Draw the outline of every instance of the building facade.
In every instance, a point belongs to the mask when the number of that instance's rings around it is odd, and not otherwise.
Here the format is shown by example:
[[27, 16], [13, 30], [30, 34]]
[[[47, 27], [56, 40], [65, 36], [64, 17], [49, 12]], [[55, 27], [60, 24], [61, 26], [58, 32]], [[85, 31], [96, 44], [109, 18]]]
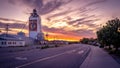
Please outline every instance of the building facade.
[[39, 15], [38, 15], [36, 10], [34, 9], [32, 14], [31, 12], [31, 16], [29, 18], [29, 37], [35, 39], [40, 40], [44, 40], [44, 35], [41, 28], [41, 19]]
[[13, 46], [25, 46], [25, 41], [19, 38], [17, 38], [13, 36], [7, 34], [3, 34], [1, 35], [0, 36], [0, 47], [4, 47]]

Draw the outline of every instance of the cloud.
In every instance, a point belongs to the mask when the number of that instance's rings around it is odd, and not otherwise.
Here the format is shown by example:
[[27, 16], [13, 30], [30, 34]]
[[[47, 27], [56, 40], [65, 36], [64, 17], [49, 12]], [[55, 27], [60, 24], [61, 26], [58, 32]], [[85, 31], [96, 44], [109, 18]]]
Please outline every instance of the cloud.
[[67, 23], [71, 25], [77, 22], [83, 23], [85, 23], [81, 21], [84, 21], [90, 18], [95, 17], [95, 15], [92, 15], [88, 16], [78, 19], [70, 21]]
[[26, 5], [32, 7], [38, 7], [39, 5], [40, 9], [43, 5], [43, 0], [18, 0], [20, 1], [12, 0], [8, 0], [8, 2], [14, 5], [18, 5], [16, 4], [22, 5], [20, 4]]
[[88, 30], [81, 29], [77, 30], [71, 31], [76, 34], [73, 35], [79, 36], [91, 38], [91, 37], [95, 37], [95, 34], [93, 30]]
[[[80, 15], [77, 17], [81, 16], [80, 17], [84, 16], [89, 17], [88, 14], [89, 13], [97, 9], [98, 8], [83, 8], [79, 9], [78, 7], [77, 9], [67, 8], [69, 9], [65, 8], [68, 10], [62, 11], [57, 12], [59, 13], [52, 14], [46, 17], [48, 18], [46, 18], [49, 22], [52, 18], [61, 17], [62, 19], [60, 20], [63, 20], [67, 18], [67, 20], [70, 20], [68, 21], [72, 20], [72, 14], [71, 16], [68, 14], [72, 13], [74, 15]], [[93, 16], [94, 18], [94, 15], [90, 15]], [[78, 21], [77, 19], [76, 21]], [[62, 17], [63, 17], [64, 18], [62, 18]], [[73, 20], [73, 22], [74, 22], [74, 21]]]
[[91, 1], [82, 7], [80, 8], [84, 8], [94, 5], [106, 2], [107, 1], [109, 0], [93, 0]]
[[58, 33], [60, 33], [65, 30], [62, 29], [56, 28], [50, 28], [46, 26], [42, 26], [43, 30], [47, 32]]
[[[0, 17], [0, 20], [4, 21], [10, 21], [18, 23], [24, 23], [26, 22], [18, 20], [5, 18]], [[8, 22], [8, 23], [9, 23], [10, 22]]]
[[41, 27], [43, 28], [43, 31], [48, 32], [56, 33], [66, 35], [72, 35], [74, 34], [70, 31], [67, 31], [63, 29], [57, 28], [52, 28], [54, 27], [50, 28], [46, 26]]
[[[66, 35], [71, 35], [69, 34], [76, 36], [82, 36], [86, 37], [84, 36], [90, 37], [88, 36], [93, 37], [91, 36], [95, 35], [95, 34], [92, 29], [91, 30], [85, 29], [82, 27], [79, 29], [80, 26], [78, 25], [84, 25], [89, 27], [92, 28], [96, 28], [97, 26], [96, 24], [92, 24], [95, 22], [101, 19], [97, 19], [96, 15], [91, 15], [90, 12], [93, 13], [91, 12], [97, 9], [96, 7], [89, 7], [91, 6], [102, 3], [106, 2], [108, 0], [91, 0], [93, 1], [89, 0], [90, 1], [86, 0], [89, 2], [85, 2], [85, 0], [84, 1], [86, 4], [82, 6], [77, 6], [73, 3], [70, 4], [66, 6], [64, 6], [74, 0], [18, 0], [20, 1], [14, 0], [9, 0], [11, 4], [17, 5], [19, 3], [27, 6], [31, 8], [31, 9], [35, 8], [37, 9], [39, 14], [41, 15], [45, 15], [46, 21], [47, 19], [49, 23], [44, 24], [47, 26], [42, 25], [43, 30], [47, 32], [58, 33]], [[61, 21], [64, 21], [64, 19], [66, 23], [67, 21], [68, 26], [66, 26], [63, 28], [58, 28], [60, 27], [56, 28], [50, 26], [54, 24], [55, 23], [57, 23]], [[11, 24], [11, 27], [14, 28], [18, 28], [23, 26], [27, 27], [27, 26], [23, 24], [19, 25], [19, 23], [17, 24]], [[68, 30], [67, 29], [69, 29], [71, 26], [77, 29], [70, 30]], [[55, 13], [51, 13], [54, 11], [55, 11]], [[49, 26], [47, 25], [52, 24]], [[78, 2], [78, 0], [75, 1]], [[74, 7], [76, 8], [71, 8]], [[18, 22], [17, 20], [16, 22]], [[25, 29], [27, 29], [26, 27]], [[57, 18], [58, 17], [60, 18]], [[17, 26], [19, 27], [16, 27]], [[66, 27], [66, 30], [65, 29]]]
[[92, 24], [95, 22], [101, 20], [99, 19], [94, 19], [90, 20], [87, 20], [79, 22], [78, 22], [74, 25], [73, 26], [79, 27], [79, 25], [83, 24], [91, 27], [95, 27], [93, 28], [97, 27], [96, 24]]
[[[11, 28], [16, 29], [21, 29], [19, 30], [26, 29], [27, 29], [27, 25], [25, 24], [28, 23], [23, 21], [12, 19], [4, 18], [0, 17], [0, 30], [1, 28], [4, 29], [6, 28], [6, 24], [10, 24], [9, 25], [10, 30]], [[12, 31], [14, 31], [13, 29]], [[3, 31], [4, 31], [4, 30], [3, 29]]]
[[51, 20], [49, 19], [56, 17], [63, 16], [70, 13], [71, 12], [69, 8], [68, 10], [64, 11], [51, 15], [47, 17], [47, 20]]
[[95, 32], [94, 34], [93, 30], [89, 30], [85, 29], [87, 30], [83, 29], [79, 29], [77, 30], [67, 31], [62, 29], [56, 28], [48, 28], [47, 26], [43, 26], [43, 30], [49, 33], [49, 32], [63, 34], [64, 35], [68, 35], [82, 37], [90, 37], [88, 38], [93, 37], [95, 36]]
[[75, 10], [79, 10], [81, 12], [79, 13], [84, 13], [88, 11], [89, 12], [93, 11], [94, 10], [98, 9], [96, 5], [95, 7], [97, 8], [88, 8], [88, 7], [98, 4], [103, 3], [109, 1], [107, 0], [88, 0], [88, 2], [86, 2], [86, 4]]
[[[27, 29], [27, 26], [24, 24], [18, 23], [7, 23], [8, 24], [9, 24], [9, 28], [14, 28], [21, 29], [25, 26], [24, 30], [25, 29]], [[2, 23], [1, 21], [0, 24], [0, 28], [5, 28], [6, 27], [6, 23]]]
[[19, 3], [29, 6], [31, 8], [35, 8], [40, 11], [37, 11], [40, 13], [38, 14], [42, 14], [41, 15], [49, 13], [57, 9], [61, 6], [67, 4], [73, 0], [62, 1], [64, 0], [52, 0], [48, 1], [46, 0], [46, 2], [45, 4], [44, 2], [45, 0], [18, 0], [20, 1], [13, 0], [9, 0], [9, 3], [14, 4], [18, 4]]
[[108, 0], [96, 0], [94, 1], [89, 3], [84, 6], [91, 6], [97, 4], [106, 2]]
[[28, 25], [27, 27], [27, 22], [26, 22], [19, 20], [12, 19], [4, 18], [0, 17], [0, 28], [6, 28], [6, 24], [9, 24], [9, 28], [19, 29], [23, 30], [21, 29], [27, 29]]

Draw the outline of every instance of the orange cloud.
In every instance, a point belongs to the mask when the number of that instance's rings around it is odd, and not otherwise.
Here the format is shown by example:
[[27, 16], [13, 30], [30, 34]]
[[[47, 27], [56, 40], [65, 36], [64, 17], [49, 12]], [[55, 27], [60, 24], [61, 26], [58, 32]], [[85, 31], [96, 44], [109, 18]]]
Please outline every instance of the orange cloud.
[[[45, 35], [45, 39], [50, 40], [48, 41], [55, 40], [59, 40], [72, 41], [78, 41], [82, 38], [81, 37], [75, 36], [67, 35], [56, 33], [50, 33], [50, 32], [47, 34], [45, 31], [44, 35], [45, 33], [44, 37]], [[46, 37], [46, 33], [47, 35]]]

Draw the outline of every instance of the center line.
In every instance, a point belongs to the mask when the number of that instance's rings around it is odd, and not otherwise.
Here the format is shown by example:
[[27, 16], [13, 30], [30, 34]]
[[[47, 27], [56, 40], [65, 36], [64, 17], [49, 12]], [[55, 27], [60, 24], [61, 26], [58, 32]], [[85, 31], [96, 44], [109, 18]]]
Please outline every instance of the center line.
[[68, 53], [72, 51], [72, 52], [76, 50], [71, 50], [69, 51], [68, 51], [55, 55], [48, 57], [43, 58], [38, 60], [36, 60], [32, 62], [27, 63], [16, 67], [14, 68], [19, 68], [24, 67], [30, 65], [34, 63], [40, 62], [46, 60], [57, 57], [58, 56]]
[[81, 54], [85, 51], [81, 50], [83, 51], [79, 51], [78, 54]]

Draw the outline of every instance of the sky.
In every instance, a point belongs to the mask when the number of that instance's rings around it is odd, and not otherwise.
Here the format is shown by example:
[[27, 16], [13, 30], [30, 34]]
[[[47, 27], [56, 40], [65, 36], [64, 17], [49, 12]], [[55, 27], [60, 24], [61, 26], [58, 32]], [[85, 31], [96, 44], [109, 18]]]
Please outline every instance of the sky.
[[[10, 28], [9, 33], [11, 33], [15, 34], [18, 32], [22, 31], [26, 33], [27, 36], [28, 34], [28, 30], [27, 25], [28, 27], [28, 22], [30, 14], [34, 8], [38, 10], [37, 11], [42, 21], [42, 32], [43, 30], [44, 34], [48, 34], [48, 39], [51, 40], [64, 40], [73, 41], [77, 41], [85, 37], [86, 38], [96, 38], [96, 31], [100, 29], [102, 25], [103, 25], [109, 20], [117, 17], [118, 19], [120, 16], [120, 0], [0, 0], [0, 29], [1, 33], [4, 33], [5, 31], [5, 24], [8, 23]], [[21, 29], [24, 28], [23, 30]]]

